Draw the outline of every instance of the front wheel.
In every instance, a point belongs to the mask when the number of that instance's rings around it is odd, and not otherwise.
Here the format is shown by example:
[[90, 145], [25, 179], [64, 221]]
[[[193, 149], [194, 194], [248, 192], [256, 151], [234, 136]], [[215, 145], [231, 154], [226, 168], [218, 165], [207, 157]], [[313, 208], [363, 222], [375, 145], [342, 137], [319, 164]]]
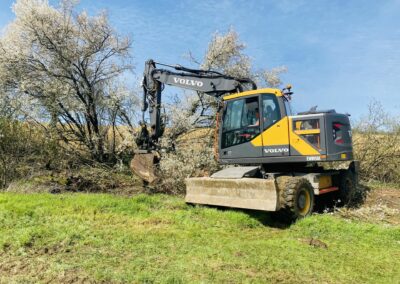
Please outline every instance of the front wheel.
[[297, 177], [293, 177], [287, 182], [285, 187], [283, 190], [283, 195], [284, 209], [288, 212], [292, 219], [299, 219], [303, 218], [312, 214], [314, 205], [314, 191], [312, 186], [307, 179]]

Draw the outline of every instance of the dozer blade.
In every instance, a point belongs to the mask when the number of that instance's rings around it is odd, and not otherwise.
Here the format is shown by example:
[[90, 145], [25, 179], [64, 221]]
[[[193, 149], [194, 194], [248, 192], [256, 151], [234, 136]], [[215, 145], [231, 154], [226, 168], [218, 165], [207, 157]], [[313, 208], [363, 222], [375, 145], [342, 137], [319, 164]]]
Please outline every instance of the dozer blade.
[[247, 178], [231, 179], [220, 179], [205, 177], [201, 178], [189, 178], [185, 180], [186, 184], [186, 194], [185, 201], [188, 203], [209, 205], [260, 210], [267, 211], [275, 211], [279, 208], [277, 189], [274, 180], [270, 179]]
[[157, 155], [153, 153], [137, 153], [139, 154], [135, 154], [134, 158], [131, 160], [130, 167], [133, 173], [137, 175], [142, 179], [150, 184], [157, 180], [157, 177], [155, 173], [155, 165], [158, 159]]

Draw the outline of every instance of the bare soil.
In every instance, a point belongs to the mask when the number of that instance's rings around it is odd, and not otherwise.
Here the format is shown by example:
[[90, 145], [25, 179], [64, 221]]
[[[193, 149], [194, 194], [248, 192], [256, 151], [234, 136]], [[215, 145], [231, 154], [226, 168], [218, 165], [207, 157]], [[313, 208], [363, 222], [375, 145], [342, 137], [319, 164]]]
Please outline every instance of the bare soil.
[[375, 189], [370, 191], [367, 196], [364, 206], [369, 207], [376, 205], [384, 205], [388, 207], [389, 208], [396, 209], [400, 210], [400, 190], [398, 189], [383, 188], [381, 189]]
[[72, 268], [63, 270], [58, 273], [53, 270], [51, 266], [53, 264], [60, 261], [60, 255], [53, 255], [57, 253], [53, 250], [52, 252], [45, 250], [36, 251], [32, 250], [24, 251], [23, 255], [10, 254], [6, 252], [0, 252], [0, 283], [69, 283], [95, 283], [95, 281], [89, 279], [85, 274], [86, 273], [78, 268]]
[[337, 211], [339, 215], [345, 218], [354, 219], [372, 223], [382, 223], [396, 226], [400, 225], [400, 190], [395, 188], [380, 187], [369, 190], [364, 201], [359, 208], [353, 209], [342, 208]]

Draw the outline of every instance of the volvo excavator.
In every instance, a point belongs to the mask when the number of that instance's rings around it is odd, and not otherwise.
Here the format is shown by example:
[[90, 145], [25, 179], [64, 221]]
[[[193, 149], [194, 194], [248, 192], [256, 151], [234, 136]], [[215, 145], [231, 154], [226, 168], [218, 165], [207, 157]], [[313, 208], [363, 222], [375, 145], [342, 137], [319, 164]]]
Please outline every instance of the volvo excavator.
[[[131, 162], [131, 169], [147, 183], [151, 183], [157, 180], [155, 168], [162, 155], [159, 141], [163, 134], [166, 126], [165, 119], [161, 112], [162, 94], [165, 84], [199, 92], [214, 97], [217, 102], [218, 161], [225, 168], [207, 177], [194, 177], [186, 179], [186, 194], [185, 199], [186, 203], [269, 211], [282, 211], [288, 213], [295, 219], [310, 215], [313, 211], [315, 196], [335, 193], [343, 204], [349, 202], [358, 180], [358, 162], [353, 159], [353, 152], [350, 122], [347, 114], [340, 114], [333, 110], [319, 111], [315, 108], [295, 115], [291, 114], [290, 101], [293, 94], [290, 86], [283, 89], [265, 88], [259, 90], [251, 79], [228, 76], [215, 71], [191, 69], [178, 65], [172, 66], [149, 60], [145, 63], [143, 83], [143, 117], [140, 133], [136, 140], [139, 149]], [[335, 161], [346, 162], [346, 169], [325, 169], [324, 163]], [[145, 122], [145, 114], [148, 110], [150, 120], [150, 128]]]

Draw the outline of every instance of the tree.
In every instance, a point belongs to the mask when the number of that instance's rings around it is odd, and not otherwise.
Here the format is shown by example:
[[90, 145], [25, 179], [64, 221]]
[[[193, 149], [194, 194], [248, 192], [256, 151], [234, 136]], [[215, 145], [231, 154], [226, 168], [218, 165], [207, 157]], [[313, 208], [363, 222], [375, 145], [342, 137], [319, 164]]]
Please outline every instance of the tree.
[[[231, 27], [225, 34], [215, 33], [208, 45], [202, 62], [196, 59], [189, 53], [189, 59], [196, 64], [198, 64], [200, 69], [217, 71], [224, 74], [240, 78], [250, 78], [257, 82], [258, 86], [266, 86], [276, 88], [280, 87], [282, 84], [280, 77], [281, 74], [287, 72], [286, 66], [279, 66], [269, 70], [265, 68], [257, 71], [252, 71], [252, 63], [250, 58], [245, 52], [246, 45], [240, 40], [239, 36], [235, 30]], [[216, 112], [216, 101], [214, 98], [202, 93], [197, 93], [197, 96], [186, 96], [182, 99], [175, 98], [172, 104], [167, 106], [169, 115], [168, 118], [170, 124], [169, 139], [175, 139], [180, 135], [200, 126], [211, 127], [214, 125]]]
[[64, 0], [58, 8], [51, 7], [46, 0], [17, 0], [13, 7], [16, 18], [7, 28], [5, 34], [0, 40], [0, 85], [7, 95], [19, 100], [28, 101], [30, 105], [34, 106], [40, 123], [58, 136], [68, 145], [74, 145], [89, 152], [92, 159], [100, 162], [107, 161], [115, 148], [109, 149], [105, 145], [109, 138], [115, 139], [115, 125], [121, 122], [130, 125], [124, 102], [129, 94], [118, 82], [118, 77], [131, 68], [129, 61], [130, 40], [120, 36], [112, 29], [104, 12], [92, 17], [83, 12], [76, 14], [73, 0]]

